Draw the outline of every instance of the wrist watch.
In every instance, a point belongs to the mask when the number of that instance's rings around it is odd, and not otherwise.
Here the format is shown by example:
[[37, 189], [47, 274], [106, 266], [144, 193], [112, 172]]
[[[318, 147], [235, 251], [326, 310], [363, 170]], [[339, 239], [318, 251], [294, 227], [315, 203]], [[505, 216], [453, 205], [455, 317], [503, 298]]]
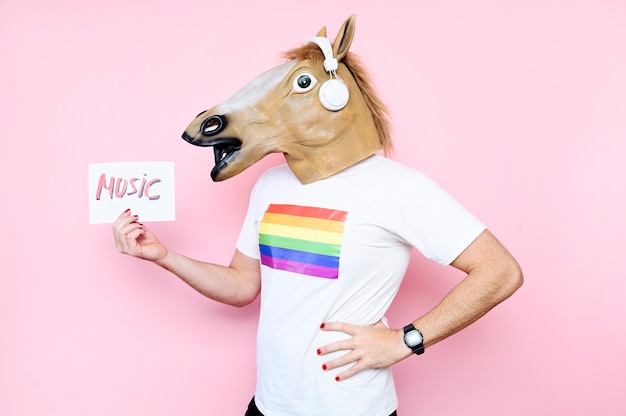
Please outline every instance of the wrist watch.
[[404, 334], [404, 342], [415, 354], [420, 355], [424, 353], [425, 349], [423, 341], [423, 335], [419, 330], [415, 328], [413, 324], [409, 324], [403, 328]]

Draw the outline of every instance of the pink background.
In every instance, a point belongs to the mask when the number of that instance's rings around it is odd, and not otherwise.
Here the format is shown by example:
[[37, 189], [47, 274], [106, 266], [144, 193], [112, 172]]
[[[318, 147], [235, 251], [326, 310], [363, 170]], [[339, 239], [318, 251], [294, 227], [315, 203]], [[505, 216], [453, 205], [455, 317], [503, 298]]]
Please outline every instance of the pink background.
[[[230, 96], [249, 79], [281, 61], [280, 52], [303, 42], [325, 24], [332, 39], [348, 14], [357, 13], [357, 31], [352, 51], [362, 56], [390, 110], [395, 134], [395, 159], [427, 173], [489, 225], [522, 264], [526, 279], [523, 289], [476, 324], [425, 353], [395, 365], [401, 416], [424, 414], [451, 415], [623, 415], [625, 411], [626, 362], [624, 252], [626, 189], [623, 159], [626, 152], [626, 3], [619, 1], [337, 1], [297, 2], [284, 0], [211, 2], [206, 0], [85, 2], [76, 0], [40, 1], [0, 0], [0, 89], [2, 156], [2, 254], [0, 286], [0, 415], [242, 415], [255, 385], [254, 337], [259, 303], [240, 309], [209, 302], [160, 268], [116, 253], [109, 225], [88, 225], [87, 164], [99, 162], [173, 160], [176, 164], [177, 222], [153, 223], [153, 229], [171, 248], [193, 257], [223, 263], [230, 260], [250, 189], [260, 172], [283, 159], [273, 155], [237, 177], [219, 184], [211, 183], [212, 151], [185, 144], [179, 136], [195, 114]], [[401, 292], [388, 316], [397, 328], [431, 308], [462, 276], [453, 270], [430, 264], [416, 253]]]

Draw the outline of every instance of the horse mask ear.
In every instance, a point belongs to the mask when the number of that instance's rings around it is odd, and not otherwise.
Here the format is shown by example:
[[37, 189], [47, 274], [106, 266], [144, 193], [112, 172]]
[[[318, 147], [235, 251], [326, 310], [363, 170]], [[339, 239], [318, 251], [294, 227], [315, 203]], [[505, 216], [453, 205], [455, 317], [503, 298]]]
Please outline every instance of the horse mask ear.
[[343, 23], [335, 40], [333, 46], [333, 54], [338, 61], [340, 61], [344, 58], [348, 51], [350, 47], [354, 37], [356, 16], [353, 14]]
[[[356, 15], [353, 14], [343, 23], [333, 44], [333, 55], [339, 62], [343, 59], [348, 51], [354, 38], [355, 30]], [[318, 31], [316, 37], [327, 37], [327, 31], [325, 26]]]

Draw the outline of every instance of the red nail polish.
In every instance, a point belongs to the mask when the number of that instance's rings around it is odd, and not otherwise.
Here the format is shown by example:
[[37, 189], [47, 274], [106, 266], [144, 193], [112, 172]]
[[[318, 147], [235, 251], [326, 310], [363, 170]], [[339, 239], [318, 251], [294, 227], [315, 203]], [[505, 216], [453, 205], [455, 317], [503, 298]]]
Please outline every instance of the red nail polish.
[[320, 326], [321, 329], [324, 329], [325, 325], [323, 322]]
[[317, 354], [320, 355], [321, 355], [321, 350], [319, 349], [317, 349]]
[[340, 377], [338, 376], [336, 376], [335, 379], [335, 381], [339, 382], [340, 381]]
[[130, 208], [129, 208], [124, 211], [126, 213], [128, 213], [130, 210]]
[[327, 370], [327, 365], [325, 364], [323, 364], [322, 368], [324, 371]]

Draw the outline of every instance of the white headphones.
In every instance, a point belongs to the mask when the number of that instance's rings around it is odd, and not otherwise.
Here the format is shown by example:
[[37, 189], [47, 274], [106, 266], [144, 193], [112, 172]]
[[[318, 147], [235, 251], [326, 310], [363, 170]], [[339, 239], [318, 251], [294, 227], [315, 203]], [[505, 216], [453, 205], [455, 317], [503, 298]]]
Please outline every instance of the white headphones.
[[308, 43], [314, 43], [318, 45], [322, 51], [325, 57], [324, 64], [324, 68], [330, 74], [330, 79], [322, 84], [319, 91], [319, 100], [323, 107], [331, 111], [338, 111], [345, 107], [348, 101], [349, 96], [349, 92], [347, 87], [341, 79], [336, 73], [338, 66], [338, 61], [333, 56], [332, 47], [327, 37], [317, 37], [310, 38]]

